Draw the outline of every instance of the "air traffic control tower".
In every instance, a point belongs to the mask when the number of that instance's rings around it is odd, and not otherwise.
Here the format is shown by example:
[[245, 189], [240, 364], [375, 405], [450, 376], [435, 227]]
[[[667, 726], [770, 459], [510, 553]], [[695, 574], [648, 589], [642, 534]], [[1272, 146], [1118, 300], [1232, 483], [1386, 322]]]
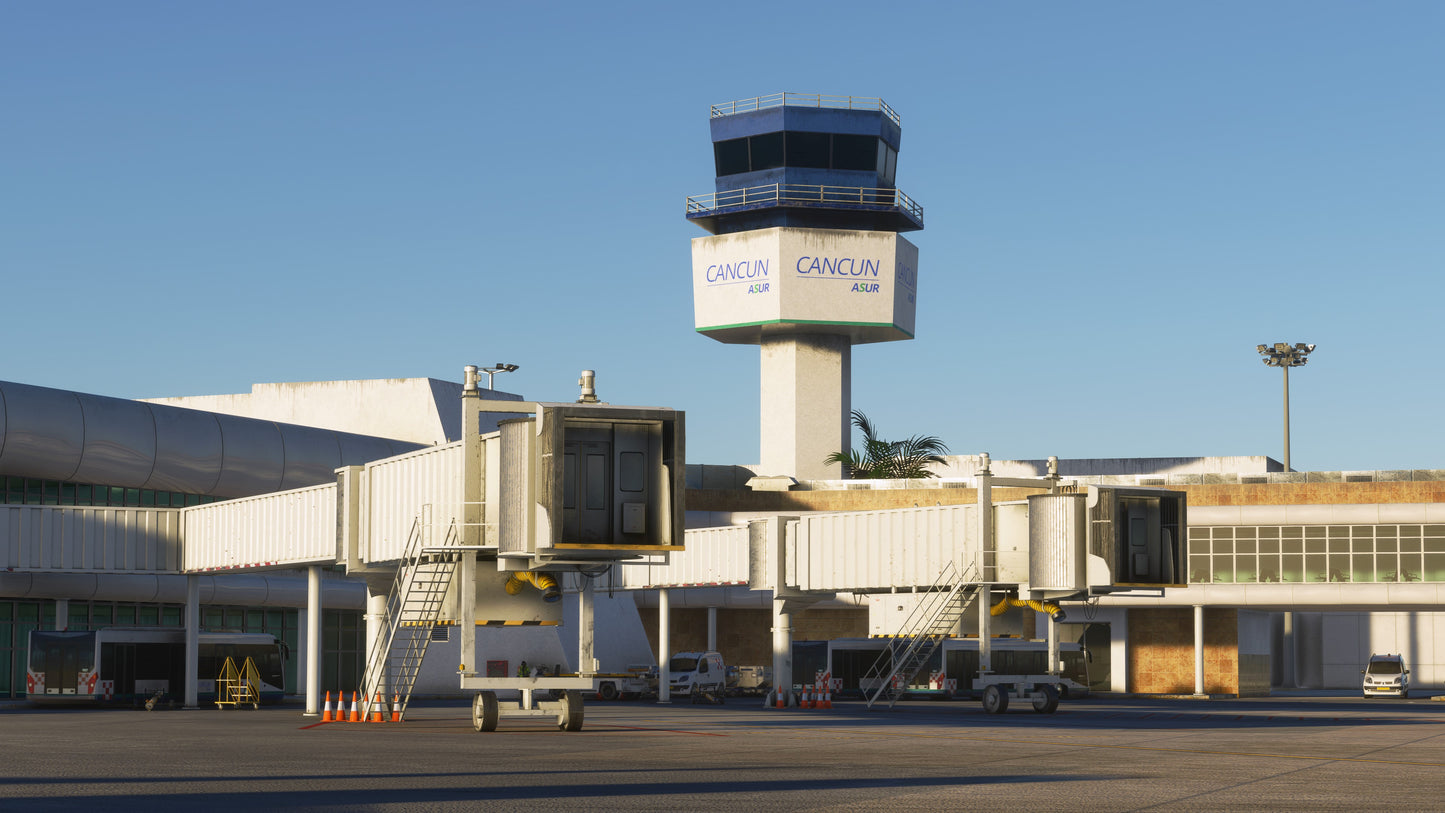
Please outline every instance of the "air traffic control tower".
[[783, 93], [712, 106], [710, 123], [716, 170], [715, 193], [687, 198], [687, 218], [711, 234], [691, 241], [696, 330], [720, 342], [761, 346], [761, 474], [811, 479], [841, 479], [841, 466], [822, 462], [832, 453], [850, 448], [851, 345], [913, 338], [917, 291], [917, 248], [899, 233], [923, 229], [922, 208], [894, 186], [901, 131], [898, 114], [879, 98]]

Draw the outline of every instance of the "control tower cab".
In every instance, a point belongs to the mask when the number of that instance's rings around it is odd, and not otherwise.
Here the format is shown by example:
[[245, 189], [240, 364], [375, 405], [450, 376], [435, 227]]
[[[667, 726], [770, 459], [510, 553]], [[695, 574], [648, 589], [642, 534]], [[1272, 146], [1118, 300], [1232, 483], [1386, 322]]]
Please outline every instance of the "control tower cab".
[[922, 208], [894, 187], [901, 132], [899, 115], [880, 99], [783, 93], [711, 107], [711, 130], [716, 175], [714, 195], [688, 198], [687, 218], [715, 235], [779, 226], [902, 232], [922, 230]]
[[716, 175], [714, 193], [688, 198], [686, 217], [711, 234], [692, 241], [696, 331], [723, 343], [760, 345], [762, 366], [760, 474], [829, 480], [844, 476], [840, 465], [823, 463], [830, 454], [850, 447], [851, 345], [913, 338], [917, 296], [918, 250], [899, 233], [923, 229], [923, 208], [894, 186], [902, 131], [898, 114], [879, 98], [783, 93], [712, 106], [710, 124]]

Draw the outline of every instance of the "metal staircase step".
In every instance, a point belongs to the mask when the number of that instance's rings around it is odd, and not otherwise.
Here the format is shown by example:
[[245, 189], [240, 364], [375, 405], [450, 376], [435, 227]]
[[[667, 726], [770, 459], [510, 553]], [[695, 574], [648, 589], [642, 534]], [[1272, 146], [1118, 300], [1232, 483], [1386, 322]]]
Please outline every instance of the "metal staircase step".
[[[414, 522], [388, 598], [386, 620], [379, 629], [365, 675], [368, 701], [379, 694], [382, 682], [398, 703], [393, 713], [404, 713], [442, 608], [449, 584], [462, 555], [461, 551], [423, 552], [424, 524], [429, 512], [425, 508], [423, 514]], [[442, 547], [455, 547], [460, 542], [456, 524], [448, 528]]]
[[887, 698], [890, 709], [904, 692], [908, 683], [937, 651], [979, 592], [975, 567], [971, 564], [961, 571], [950, 562], [927, 592], [932, 597], [919, 603], [913, 614], [864, 676], [865, 680], [880, 681], [867, 698], [867, 707], [871, 709], [880, 699]]

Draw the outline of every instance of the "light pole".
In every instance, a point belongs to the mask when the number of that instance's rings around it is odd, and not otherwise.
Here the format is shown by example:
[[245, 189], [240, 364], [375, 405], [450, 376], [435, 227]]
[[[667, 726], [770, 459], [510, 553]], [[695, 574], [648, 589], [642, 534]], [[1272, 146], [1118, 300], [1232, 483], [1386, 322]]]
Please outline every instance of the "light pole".
[[1316, 345], [1312, 344], [1299, 343], [1292, 345], [1283, 342], [1271, 345], [1257, 344], [1257, 351], [1264, 357], [1263, 362], [1268, 366], [1282, 368], [1284, 376], [1284, 444], [1283, 465], [1286, 472], [1291, 471], [1290, 457], [1289, 396], [1289, 379], [1288, 372], [1291, 367], [1303, 366], [1308, 362], [1307, 356], [1315, 349]]
[[493, 366], [482, 368], [482, 372], [486, 373], [488, 377], [488, 383], [487, 390], [493, 390], [493, 376], [497, 373], [507, 373], [515, 371], [520, 368], [518, 364], [498, 363]]

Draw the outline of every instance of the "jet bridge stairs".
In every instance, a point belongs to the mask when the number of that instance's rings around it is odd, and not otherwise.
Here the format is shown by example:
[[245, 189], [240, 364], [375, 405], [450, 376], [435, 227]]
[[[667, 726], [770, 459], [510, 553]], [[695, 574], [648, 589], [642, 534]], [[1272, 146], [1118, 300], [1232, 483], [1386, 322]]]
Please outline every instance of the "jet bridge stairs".
[[952, 561], [926, 591], [928, 597], [919, 602], [900, 630], [863, 677], [861, 684], [874, 686], [866, 695], [868, 710], [882, 701], [891, 709], [910, 683], [948, 637], [954, 633], [966, 610], [982, 591], [973, 562], [961, 569]]
[[373, 712], [372, 706], [379, 702], [381, 713], [385, 714], [387, 692], [391, 692], [394, 699], [392, 718], [402, 720], [436, 624], [442, 612], [449, 585], [463, 554], [456, 524], [450, 525], [441, 546], [428, 546], [423, 543], [427, 533], [419, 517], [413, 524], [387, 600], [387, 611], [368, 659], [364, 683], [368, 695], [363, 705], [368, 718]]

